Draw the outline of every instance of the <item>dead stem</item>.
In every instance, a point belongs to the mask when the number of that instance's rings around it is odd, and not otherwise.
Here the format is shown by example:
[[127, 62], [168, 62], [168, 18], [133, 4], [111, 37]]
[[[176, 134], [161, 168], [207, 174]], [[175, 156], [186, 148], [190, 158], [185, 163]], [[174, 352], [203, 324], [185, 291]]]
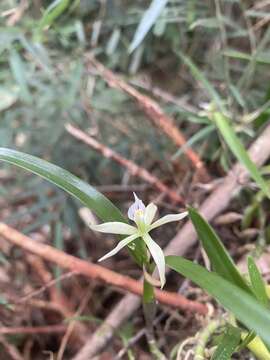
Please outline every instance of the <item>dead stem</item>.
[[[80, 274], [92, 279], [100, 280], [106, 283], [133, 293], [139, 296], [142, 296], [143, 290], [143, 285], [142, 283], [127, 276], [122, 275], [103, 267], [67, 254], [62, 251], [45, 244], [38, 243], [14, 229], [3, 223], [0, 223], [0, 233], [5, 239], [27, 251], [29, 251], [36, 255], [41, 256], [42, 258], [54, 263], [63, 268], [80, 273]], [[184, 311], [193, 311], [202, 314], [207, 314], [207, 307], [203, 304], [189, 300], [179, 294], [155, 289], [155, 296], [157, 300], [164, 304], [178, 308]]]

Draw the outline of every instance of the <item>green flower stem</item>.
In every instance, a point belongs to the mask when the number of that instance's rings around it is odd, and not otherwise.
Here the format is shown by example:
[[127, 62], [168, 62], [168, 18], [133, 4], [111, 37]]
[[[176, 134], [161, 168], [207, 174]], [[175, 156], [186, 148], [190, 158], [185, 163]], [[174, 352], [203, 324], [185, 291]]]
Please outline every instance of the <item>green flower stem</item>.
[[[152, 284], [150, 284], [144, 277], [143, 301], [143, 306], [144, 316], [146, 324], [146, 327], [149, 333], [153, 333], [153, 323], [156, 313], [156, 303], [155, 299], [154, 288]], [[146, 269], [149, 270], [150, 266], [149, 262], [148, 264], [145, 265]]]
[[[154, 335], [154, 331], [153, 326], [156, 313], [156, 303], [153, 284], [150, 284], [144, 277], [143, 303], [143, 309], [146, 326], [147, 332], [146, 330], [146, 335], [148, 343], [149, 349], [154, 358], [158, 360], [166, 360], [166, 358], [162, 352], [158, 348]], [[152, 273], [152, 267], [148, 261], [145, 265], [146, 270]]]

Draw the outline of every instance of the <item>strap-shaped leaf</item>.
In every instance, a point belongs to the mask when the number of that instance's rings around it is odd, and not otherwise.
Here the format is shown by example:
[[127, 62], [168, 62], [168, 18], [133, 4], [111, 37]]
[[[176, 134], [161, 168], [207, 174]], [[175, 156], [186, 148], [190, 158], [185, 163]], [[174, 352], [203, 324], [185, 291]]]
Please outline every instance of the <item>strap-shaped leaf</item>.
[[269, 300], [267, 295], [266, 290], [265, 284], [259, 271], [252, 257], [248, 257], [248, 270], [252, 289], [256, 297], [263, 305], [268, 306], [269, 304]]
[[202, 245], [208, 256], [214, 271], [218, 273], [221, 276], [250, 293], [252, 292], [249, 287], [244, 280], [238, 271], [232, 259], [219, 238], [212, 227], [208, 223], [195, 209], [190, 207], [188, 210], [189, 212], [190, 218], [196, 230], [199, 239], [202, 243]]
[[91, 209], [104, 221], [117, 221], [126, 222], [126, 220], [119, 210], [103, 195], [96, 190], [91, 186], [65, 170], [53, 164], [34, 156], [17, 151], [5, 148], [0, 148], [0, 160], [4, 161], [25, 169], [45, 179], [61, 188], [81, 201], [86, 206]]
[[236, 349], [241, 339], [241, 330], [228, 324], [224, 334], [219, 344], [212, 357], [211, 356], [211, 360], [230, 360], [232, 355]]
[[[79, 200], [105, 222], [114, 221], [127, 222], [127, 221], [118, 208], [111, 203], [109, 199], [108, 199], [94, 188], [69, 172], [53, 164], [34, 156], [10, 149], [4, 148], [0, 148], [0, 160], [7, 162], [27, 170], [45, 179], [61, 188]], [[141, 265], [145, 261], [146, 255], [145, 249], [138, 243], [135, 249], [129, 247], [129, 251], [137, 263]]]
[[176, 271], [192, 281], [202, 288], [219, 301], [225, 308], [233, 313], [238, 320], [251, 330], [254, 330], [259, 337], [264, 341], [266, 346], [269, 348], [270, 342], [270, 312], [267, 308], [257, 301], [257, 299], [239, 287], [226, 280], [214, 272], [210, 272], [201, 266], [194, 263], [179, 256], [167, 256], [166, 261], [167, 265], [172, 269]]

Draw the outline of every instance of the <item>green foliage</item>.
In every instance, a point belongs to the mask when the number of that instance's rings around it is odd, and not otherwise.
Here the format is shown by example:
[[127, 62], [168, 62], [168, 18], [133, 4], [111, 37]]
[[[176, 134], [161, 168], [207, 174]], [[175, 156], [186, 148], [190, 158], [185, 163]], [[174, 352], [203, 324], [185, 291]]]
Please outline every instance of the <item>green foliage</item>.
[[62, 13], [66, 10], [70, 3], [70, 0], [54, 0], [50, 5], [45, 11], [41, 20], [40, 21], [38, 28], [37, 36], [40, 36], [41, 31], [46, 27], [51, 25]]
[[229, 281], [240, 287], [245, 291], [250, 292], [250, 289], [242, 277], [239, 273], [232, 259], [213, 229], [196, 210], [190, 207], [189, 210], [189, 215], [204, 249], [208, 256], [214, 271], [216, 272], [224, 278]]
[[232, 355], [235, 351], [241, 339], [241, 331], [237, 328], [230, 325], [227, 325], [226, 329], [222, 338], [220, 342], [211, 359], [212, 360], [230, 360]]
[[240, 162], [246, 167], [249, 172], [251, 177], [255, 180], [257, 184], [264, 193], [266, 195], [270, 198], [270, 189], [268, 185], [261, 175], [259, 171], [254, 163], [250, 158], [244, 147], [240, 141], [232, 128], [229, 123], [229, 119], [225, 117], [225, 116], [218, 112], [214, 112], [213, 119], [218, 128], [230, 149]]
[[125, 222], [126, 220], [117, 208], [104, 196], [92, 187], [83, 181], [61, 168], [46, 161], [30, 155], [13, 150], [4, 148], [0, 148], [0, 160], [5, 161], [25, 169], [53, 183], [78, 199], [86, 206], [94, 211], [99, 217], [105, 221], [120, 221]]
[[267, 307], [269, 304], [269, 300], [266, 291], [266, 285], [263, 280], [261, 275], [252, 257], [248, 257], [248, 268], [249, 276], [252, 288], [253, 291], [256, 297], [263, 305]]
[[[107, 198], [91, 186], [65, 170], [42, 159], [17, 151], [4, 148], [0, 148], [0, 160], [7, 162], [27, 170], [43, 178], [56, 185], [79, 200], [86, 206], [93, 211], [104, 221], [114, 221], [127, 222], [126, 218], [121, 213]], [[145, 253], [141, 253], [141, 248], [137, 247], [134, 250], [130, 248], [130, 251], [138, 262], [141, 263]]]
[[172, 269], [178, 272], [201, 287], [218, 300], [225, 308], [233, 313], [239, 321], [250, 329], [255, 331], [263, 340], [268, 347], [270, 346], [270, 311], [262, 305], [250, 294], [213, 272], [209, 272], [201, 266], [183, 258], [178, 256], [167, 256], [166, 261], [167, 265]]
[[214, 272], [209, 272], [200, 266], [182, 258], [183, 257], [170, 256], [165, 259], [168, 266], [191, 280], [201, 287], [218, 300], [227, 310], [231, 311], [238, 320], [250, 330], [250, 333], [246, 335], [239, 347], [241, 335], [241, 327], [236, 328], [229, 324], [213, 356], [213, 359], [229, 359], [234, 351], [247, 346], [260, 354], [260, 358], [264, 358], [262, 354], [266, 351], [260, 344], [260, 338], [254, 338], [255, 333], [262, 339], [269, 349], [270, 341], [270, 336], [269, 327], [270, 321], [269, 300], [266, 291], [266, 286], [253, 259], [249, 256], [248, 263], [249, 276], [251, 284], [251, 289], [246, 283], [239, 273], [231, 258], [213, 229], [195, 209], [189, 207], [189, 215], [204, 249], [208, 256]]

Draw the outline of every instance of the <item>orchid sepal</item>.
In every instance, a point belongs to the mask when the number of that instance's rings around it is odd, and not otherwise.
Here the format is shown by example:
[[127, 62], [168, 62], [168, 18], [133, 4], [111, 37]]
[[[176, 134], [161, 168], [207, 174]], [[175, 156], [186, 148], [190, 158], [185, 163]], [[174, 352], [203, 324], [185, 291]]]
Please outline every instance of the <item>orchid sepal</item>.
[[105, 223], [97, 225], [90, 225], [90, 227], [92, 230], [104, 233], [116, 234], [123, 235], [131, 235], [136, 233], [137, 232], [137, 228], [131, 225], [121, 222], [108, 222], [106, 223]]
[[120, 241], [115, 248], [108, 253], [106, 254], [97, 261], [100, 262], [106, 260], [106, 259], [115, 255], [124, 247], [128, 245], [130, 243], [138, 238], [140, 236], [137, 234], [133, 234]]

